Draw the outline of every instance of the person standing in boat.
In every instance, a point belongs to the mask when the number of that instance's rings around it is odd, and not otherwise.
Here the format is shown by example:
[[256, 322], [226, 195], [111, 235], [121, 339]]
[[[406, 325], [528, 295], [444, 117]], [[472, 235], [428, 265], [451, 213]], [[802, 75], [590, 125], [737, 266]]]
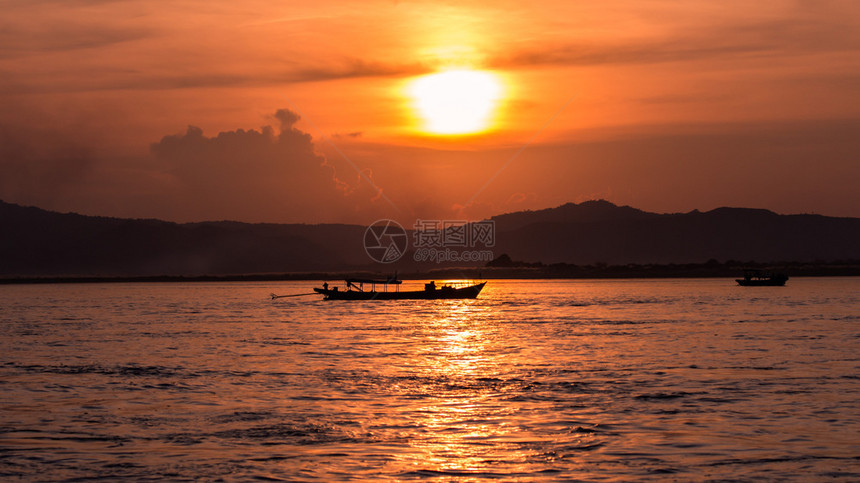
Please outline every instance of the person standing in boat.
[[430, 291], [434, 291], [436, 287], [435, 288], [435, 283], [436, 282], [432, 281], [429, 283], [425, 284], [425, 290], [429, 292]]

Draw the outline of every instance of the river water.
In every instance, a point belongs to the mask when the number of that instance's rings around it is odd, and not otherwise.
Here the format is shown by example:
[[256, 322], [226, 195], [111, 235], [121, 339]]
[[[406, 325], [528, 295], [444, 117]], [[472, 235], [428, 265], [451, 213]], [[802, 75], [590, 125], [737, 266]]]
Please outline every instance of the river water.
[[0, 286], [0, 479], [36, 481], [107, 479], [318, 481], [357, 480], [394, 481], [535, 481], [860, 480], [860, 278], [799, 278], [782, 287], [743, 288], [726, 279], [662, 280], [491, 281], [476, 301], [327, 301], [311, 296], [270, 300], [269, 294], [307, 293], [312, 282], [22, 285]]

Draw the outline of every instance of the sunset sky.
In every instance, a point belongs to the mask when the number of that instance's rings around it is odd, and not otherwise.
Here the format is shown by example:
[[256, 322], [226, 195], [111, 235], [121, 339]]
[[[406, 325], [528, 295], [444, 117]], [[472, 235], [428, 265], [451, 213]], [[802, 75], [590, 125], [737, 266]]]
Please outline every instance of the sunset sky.
[[345, 2], [74, 0], [0, 0], [0, 200], [65, 212], [186, 221], [230, 219], [249, 222], [370, 223], [384, 216], [408, 223], [417, 218], [478, 219], [500, 213], [600, 198], [650, 211], [683, 212], [729, 206], [765, 208], [780, 212], [860, 217], [860, 1], [579, 1]]

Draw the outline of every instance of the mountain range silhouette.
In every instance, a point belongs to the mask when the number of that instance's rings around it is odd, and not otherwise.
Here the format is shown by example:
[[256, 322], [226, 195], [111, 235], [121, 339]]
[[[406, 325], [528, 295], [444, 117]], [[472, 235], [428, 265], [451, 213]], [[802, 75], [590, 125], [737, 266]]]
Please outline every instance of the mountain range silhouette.
[[[380, 272], [431, 269], [440, 265], [411, 261], [411, 250], [396, 264], [379, 264], [370, 259], [363, 246], [366, 226], [339, 224], [257, 224], [234, 222], [175, 223], [151, 219], [123, 219], [54, 212], [0, 202], [0, 277], [76, 277], [183, 276], [369, 270]], [[860, 259], [860, 218], [841, 218], [807, 214], [783, 215], [762, 209], [729, 208], [673, 214], [656, 214], [599, 200], [541, 210], [502, 214], [494, 217], [496, 246], [490, 248], [496, 255], [507, 254], [511, 259], [529, 262], [583, 264], [702, 263], [709, 260], [826, 262]], [[475, 267], [481, 263], [458, 264]]]

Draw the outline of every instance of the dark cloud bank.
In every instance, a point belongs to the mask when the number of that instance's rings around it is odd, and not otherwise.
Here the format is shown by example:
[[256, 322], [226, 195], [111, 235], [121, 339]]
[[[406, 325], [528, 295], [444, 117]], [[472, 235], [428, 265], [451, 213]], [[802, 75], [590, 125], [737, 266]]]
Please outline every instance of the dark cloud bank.
[[311, 136], [295, 127], [300, 117], [290, 110], [280, 109], [274, 116], [279, 125], [277, 130], [269, 125], [257, 130], [239, 130], [223, 132], [208, 138], [199, 127], [189, 126], [184, 134], [167, 136], [151, 146], [151, 152], [165, 167], [174, 181], [174, 193], [181, 205], [182, 219], [248, 219], [248, 213], [266, 213], [259, 219], [304, 220], [332, 220], [343, 214], [367, 208], [368, 202], [377, 194], [371, 184], [362, 181], [357, 173], [339, 172], [323, 156], [317, 153]]
[[208, 136], [199, 127], [189, 126], [184, 133], [166, 136], [150, 146], [150, 154], [124, 159], [103, 155], [89, 143], [61, 130], [27, 128], [0, 124], [0, 200], [56, 210], [108, 216], [160, 218], [178, 221], [235, 220], [264, 222], [347, 222], [382, 216], [385, 209], [378, 188], [372, 185], [372, 172], [368, 169], [359, 174], [355, 168], [342, 162], [332, 163], [319, 153], [311, 136], [295, 127], [300, 117], [290, 110], [282, 109], [273, 114], [273, 125], [251, 130], [239, 129]]
[[[767, 208], [790, 213], [812, 212], [856, 217], [857, 193], [850, 181], [857, 178], [855, 134], [860, 121], [855, 119], [756, 125], [750, 123], [691, 127], [663, 126], [655, 132], [607, 133], [590, 142], [583, 132], [578, 143], [532, 146], [505, 169], [473, 206], [462, 206], [518, 148], [483, 151], [446, 151], [413, 147], [377, 145], [360, 140], [360, 149], [345, 149], [355, 164], [342, 159], [336, 149], [327, 158], [319, 151], [326, 146], [296, 127], [300, 116], [283, 108], [272, 115], [272, 125], [250, 130], [238, 129], [211, 135], [194, 126], [152, 144], [149, 153], [130, 159], [107, 158], [86, 142], [60, 130], [0, 126], [0, 200], [58, 211], [129, 218], [157, 218], [181, 222], [215, 220], [290, 223], [370, 223], [381, 218], [393, 218], [410, 225], [413, 219], [477, 219], [502, 213], [597, 197], [603, 197], [657, 211], [705, 209], [729, 205]], [[338, 144], [358, 138], [357, 132], [338, 136]]]

